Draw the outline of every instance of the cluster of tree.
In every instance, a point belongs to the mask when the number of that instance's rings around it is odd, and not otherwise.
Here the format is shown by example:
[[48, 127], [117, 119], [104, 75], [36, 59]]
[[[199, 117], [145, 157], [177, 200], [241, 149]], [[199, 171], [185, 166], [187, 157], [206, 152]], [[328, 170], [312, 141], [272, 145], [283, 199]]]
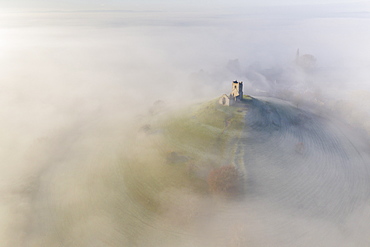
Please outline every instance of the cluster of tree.
[[210, 172], [208, 176], [208, 183], [209, 189], [211, 193], [216, 194], [227, 196], [236, 196], [241, 195], [244, 191], [244, 176], [236, 167], [231, 165], [226, 165], [228, 166], [223, 166], [215, 169]]

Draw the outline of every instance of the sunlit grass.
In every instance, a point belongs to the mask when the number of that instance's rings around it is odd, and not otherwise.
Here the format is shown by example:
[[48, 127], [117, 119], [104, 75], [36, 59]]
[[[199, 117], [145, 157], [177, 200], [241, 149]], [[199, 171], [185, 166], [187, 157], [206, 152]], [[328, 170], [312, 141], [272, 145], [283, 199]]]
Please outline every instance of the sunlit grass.
[[207, 179], [209, 172], [213, 169], [230, 163], [235, 151], [234, 147], [244, 128], [244, 119], [246, 108], [242, 105], [228, 107], [219, 105], [217, 99], [208, 102], [194, 105], [186, 109], [179, 110], [160, 117], [155, 116], [148, 120], [148, 123], [143, 123], [144, 129], [138, 141], [136, 150], [132, 153], [132, 157], [126, 161], [124, 174], [129, 193], [132, 198], [149, 211], [160, 214], [163, 210], [161, 195], [170, 188], [182, 190], [182, 188], [200, 194], [209, 194]]

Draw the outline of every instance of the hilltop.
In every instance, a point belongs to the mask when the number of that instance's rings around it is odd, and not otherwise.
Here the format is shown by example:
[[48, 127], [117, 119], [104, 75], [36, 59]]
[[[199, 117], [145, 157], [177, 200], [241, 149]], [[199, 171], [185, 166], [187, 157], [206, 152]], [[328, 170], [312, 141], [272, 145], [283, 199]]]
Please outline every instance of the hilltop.
[[[148, 116], [141, 125], [136, 144], [131, 156], [134, 160], [126, 179], [134, 192], [134, 197], [153, 210], [157, 210], [159, 205], [158, 193], [170, 187], [180, 188], [184, 187], [202, 194], [209, 193], [207, 182], [207, 177], [212, 170], [229, 165], [235, 166], [241, 174], [245, 174], [244, 162], [240, 142], [245, 136], [245, 118], [253, 98], [244, 95], [244, 100], [232, 106], [224, 106], [219, 104], [217, 99], [195, 104], [185, 108]], [[134, 187], [138, 185], [132, 180], [139, 176], [142, 183], [151, 185], [147, 188], [141, 187], [140, 192]]]
[[353, 195], [357, 195], [358, 203], [367, 201], [368, 180], [357, 180], [359, 176], [370, 177], [368, 170], [369, 156], [358, 147], [364, 146], [363, 140], [354, 138], [356, 131], [335, 121], [298, 108], [291, 103], [273, 98], [257, 98], [246, 96], [241, 100], [230, 106], [220, 105], [216, 99], [189, 106], [183, 109], [152, 114], [143, 121], [135, 144], [130, 151], [122, 172], [125, 192], [135, 204], [135, 210], [148, 219], [162, 218], [171, 225], [183, 226], [196, 223], [198, 215], [217, 214], [217, 207], [237, 202], [253, 207], [253, 201], [257, 200], [263, 203], [287, 210], [299, 215], [332, 221], [345, 218], [353, 203]]

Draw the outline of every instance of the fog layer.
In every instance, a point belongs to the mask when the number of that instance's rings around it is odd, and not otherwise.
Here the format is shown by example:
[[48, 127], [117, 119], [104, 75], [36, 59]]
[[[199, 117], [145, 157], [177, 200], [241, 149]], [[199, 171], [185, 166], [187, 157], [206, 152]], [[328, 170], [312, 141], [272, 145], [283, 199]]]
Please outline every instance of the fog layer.
[[[0, 242], [2, 246], [215, 246], [298, 246], [368, 246], [370, 212], [368, 178], [369, 91], [369, 15], [365, 3], [344, 5], [264, 7], [222, 11], [132, 12], [127, 11], [2, 13], [0, 17], [0, 103], [0, 151]], [[154, 189], [166, 213], [157, 215], [147, 211], [128, 191], [131, 187], [142, 191], [153, 186], [140, 183], [143, 178], [166, 175], [161, 166], [149, 163], [159, 157], [151, 143], [136, 135], [154, 102], [161, 100], [173, 109], [197, 101], [205, 101], [229, 92], [231, 80], [244, 80], [246, 94], [275, 97], [292, 102], [292, 106], [326, 120], [317, 125], [328, 135], [339, 136], [337, 141], [346, 151], [321, 155], [325, 150], [312, 149], [310, 155], [298, 168], [264, 173], [263, 170], [278, 169], [271, 162], [277, 153], [261, 154], [259, 166], [249, 167], [247, 197], [241, 201], [214, 202], [212, 198], [193, 193], [189, 188]], [[297, 62], [296, 52], [299, 47], [299, 55], [312, 54], [316, 63], [305, 66]], [[277, 136], [278, 143], [293, 144], [292, 136]], [[316, 202], [320, 211], [294, 210], [298, 207], [309, 207]], [[142, 174], [130, 173], [130, 169], [143, 163]], [[320, 165], [314, 153], [325, 158]], [[303, 198], [315, 198], [315, 202], [306, 202]], [[287, 158], [287, 166], [295, 162]], [[314, 193], [321, 188], [326, 193]], [[273, 150], [274, 141], [268, 142]], [[317, 170], [309, 170], [315, 164]], [[130, 184], [125, 180], [131, 176]], [[301, 157], [295, 153], [291, 157]]]

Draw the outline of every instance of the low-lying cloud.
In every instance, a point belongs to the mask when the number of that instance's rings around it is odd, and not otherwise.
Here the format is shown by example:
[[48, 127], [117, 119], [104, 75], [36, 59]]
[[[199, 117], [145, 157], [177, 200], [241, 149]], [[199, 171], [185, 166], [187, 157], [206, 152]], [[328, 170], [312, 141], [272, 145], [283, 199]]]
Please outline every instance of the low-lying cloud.
[[[309, 8], [312, 15], [301, 15], [305, 9], [296, 6], [292, 9], [258, 8], [256, 12], [246, 9], [224, 13], [220, 11], [198, 12], [114, 12], [9, 13], [2, 15], [0, 29], [1, 72], [0, 77], [0, 140], [1, 173], [0, 178], [0, 243], [5, 246], [151, 246], [227, 246], [293, 246], [297, 243], [309, 246], [367, 246], [369, 210], [365, 203], [358, 206], [341, 222], [308, 218], [304, 215], [291, 215], [286, 210], [257, 198], [247, 202], [221, 202], [215, 205], [211, 198], [201, 196], [186, 188], [181, 191], [169, 189], [159, 195], [167, 213], [155, 217], [142, 208], [126, 190], [123, 173], [128, 171], [120, 166], [136, 151], [151, 146], [146, 143], [135, 142], [140, 121], [156, 100], [161, 100], [174, 108], [195, 101], [214, 98], [229, 91], [229, 83], [233, 80], [243, 80], [246, 94], [275, 97], [290, 101], [296, 106], [324, 115], [329, 114], [363, 131], [365, 140], [370, 130], [368, 118], [369, 78], [368, 66], [370, 62], [367, 49], [370, 39], [367, 29], [370, 20], [368, 14], [346, 13], [324, 8], [317, 14], [316, 7]], [[300, 55], [312, 54], [317, 62], [307, 67], [296, 62], [296, 52], [299, 47]]]

